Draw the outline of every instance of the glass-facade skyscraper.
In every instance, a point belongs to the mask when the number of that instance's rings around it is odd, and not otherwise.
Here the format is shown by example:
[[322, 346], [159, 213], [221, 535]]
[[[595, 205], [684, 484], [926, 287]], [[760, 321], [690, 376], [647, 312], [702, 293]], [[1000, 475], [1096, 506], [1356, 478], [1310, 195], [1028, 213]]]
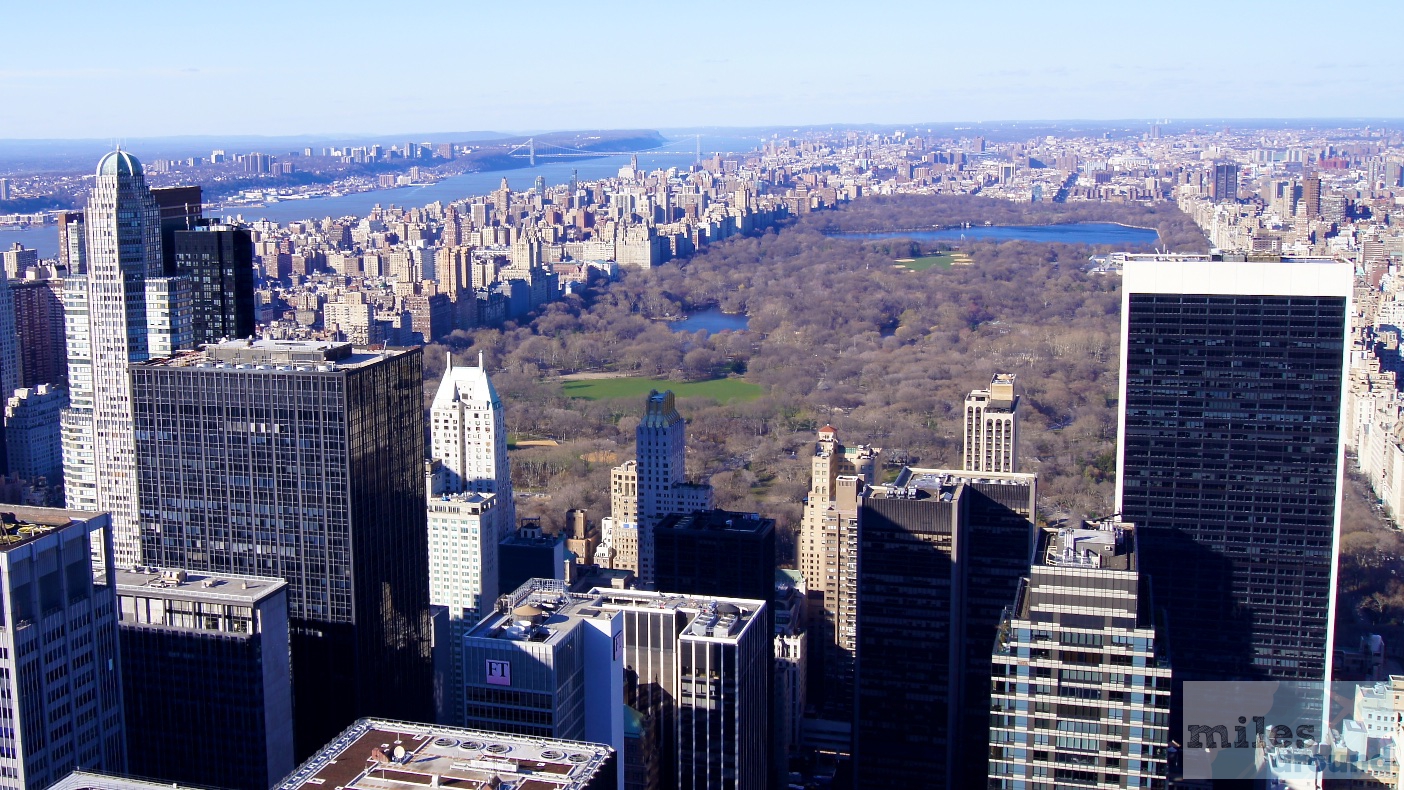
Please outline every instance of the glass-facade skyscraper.
[[132, 375], [143, 562], [169, 568], [277, 577], [287, 581], [297, 753], [304, 757], [361, 715], [378, 715], [422, 721], [432, 718], [427, 530], [425, 510], [421, 349], [363, 350], [344, 343], [261, 341], [233, 341], [134, 367]]
[[1328, 259], [1222, 259], [1227, 256], [1130, 256], [1124, 267], [1118, 498], [1121, 517], [1137, 525], [1143, 568], [1153, 579], [1158, 604], [1167, 609], [1170, 651], [1178, 680], [1273, 679], [1329, 680], [1343, 462], [1342, 407], [1353, 267]]

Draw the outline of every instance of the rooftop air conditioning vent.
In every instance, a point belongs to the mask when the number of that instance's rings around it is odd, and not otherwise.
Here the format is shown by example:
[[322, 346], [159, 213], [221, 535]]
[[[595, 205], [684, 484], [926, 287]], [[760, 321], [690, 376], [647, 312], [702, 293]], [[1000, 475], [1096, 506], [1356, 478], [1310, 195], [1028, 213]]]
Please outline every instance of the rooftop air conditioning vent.
[[459, 745], [459, 741], [455, 739], [444, 737], [434, 739], [433, 745], [442, 748], [451, 748]]
[[484, 744], [481, 742], [471, 741], [464, 741], [460, 743], [460, 749], [467, 751], [479, 751], [484, 748]]
[[546, 750], [541, 753], [541, 758], [544, 760], [558, 760], [565, 757], [565, 753], [558, 750]]
[[575, 763], [583, 763], [589, 761], [589, 755], [582, 753], [573, 753], [568, 758], [569, 761]]
[[485, 751], [494, 754], [505, 754], [511, 751], [513, 747], [503, 744], [491, 744], [486, 747]]

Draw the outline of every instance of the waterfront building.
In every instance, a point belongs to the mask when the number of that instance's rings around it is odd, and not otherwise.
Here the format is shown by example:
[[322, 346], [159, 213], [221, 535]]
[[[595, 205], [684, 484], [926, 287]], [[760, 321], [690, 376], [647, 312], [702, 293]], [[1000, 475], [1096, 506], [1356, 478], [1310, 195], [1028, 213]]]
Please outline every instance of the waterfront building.
[[1122, 518], [1135, 523], [1144, 571], [1154, 580], [1158, 603], [1166, 609], [1177, 680], [1285, 679], [1330, 680], [1343, 461], [1342, 421], [1353, 266], [1330, 259], [1213, 260], [1208, 256], [1132, 255], [1124, 263], [1117, 501]]
[[427, 529], [423, 470], [424, 440], [421, 349], [364, 350], [333, 342], [232, 341], [132, 367], [143, 564], [200, 572], [272, 576], [288, 581], [297, 754], [306, 755], [359, 715], [382, 713], [412, 719], [429, 719], [432, 710]]
[[0, 612], [5, 627], [0, 630], [0, 716], [6, 723], [0, 737], [0, 786], [14, 790], [43, 790], [79, 767], [122, 773], [127, 770], [111, 524], [108, 514], [6, 505], [0, 524], [0, 589], [4, 592]]
[[265, 790], [294, 768], [292, 695], [286, 582], [279, 578], [200, 573], [144, 567], [116, 571], [129, 769], [132, 774], [168, 782], [236, 790]]
[[987, 389], [971, 391], [965, 401], [964, 423], [963, 468], [969, 472], [991, 472], [1010, 473], [1018, 471], [1018, 429], [1017, 411], [1019, 399], [1014, 390], [1015, 378], [1014, 374], [996, 374]]
[[1157, 637], [1155, 602], [1139, 562], [1135, 528], [1126, 522], [1092, 522], [1078, 528], [1040, 530], [1034, 561], [1000, 627], [994, 649], [990, 700], [989, 787], [1001, 790], [1057, 786], [1066, 783], [1107, 788], [1166, 787], [1171, 670], [1163, 643]]

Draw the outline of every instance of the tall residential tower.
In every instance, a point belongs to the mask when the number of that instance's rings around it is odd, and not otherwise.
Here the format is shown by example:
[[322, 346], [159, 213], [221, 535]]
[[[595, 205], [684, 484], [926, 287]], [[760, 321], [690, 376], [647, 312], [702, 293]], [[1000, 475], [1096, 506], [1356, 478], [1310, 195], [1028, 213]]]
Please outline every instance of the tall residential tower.
[[995, 374], [988, 389], [971, 391], [965, 401], [963, 467], [965, 471], [1010, 473], [1018, 471], [1018, 447], [1017, 414], [1019, 399], [1014, 390], [1015, 378], [1013, 374]]

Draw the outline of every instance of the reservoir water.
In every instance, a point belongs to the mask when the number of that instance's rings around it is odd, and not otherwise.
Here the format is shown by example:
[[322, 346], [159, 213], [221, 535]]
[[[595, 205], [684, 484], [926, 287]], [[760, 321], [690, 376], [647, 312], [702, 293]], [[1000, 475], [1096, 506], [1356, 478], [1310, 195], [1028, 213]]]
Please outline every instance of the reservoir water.
[[722, 312], [718, 307], [690, 314], [685, 319], [669, 322], [669, 329], [674, 332], [689, 332], [704, 331], [708, 336], [723, 331], [743, 331], [748, 328], [749, 318], [743, 314], [733, 314]]
[[1064, 224], [1017, 226], [975, 226], [967, 228], [949, 228], [926, 230], [862, 233], [840, 233], [830, 234], [839, 237], [866, 239], [882, 239], [897, 238], [924, 241], [944, 241], [958, 243], [963, 240], [972, 240], [1001, 242], [1018, 240], [1023, 241], [1131, 247], [1156, 244], [1158, 237], [1157, 230], [1132, 227], [1111, 223], [1071, 223]]

